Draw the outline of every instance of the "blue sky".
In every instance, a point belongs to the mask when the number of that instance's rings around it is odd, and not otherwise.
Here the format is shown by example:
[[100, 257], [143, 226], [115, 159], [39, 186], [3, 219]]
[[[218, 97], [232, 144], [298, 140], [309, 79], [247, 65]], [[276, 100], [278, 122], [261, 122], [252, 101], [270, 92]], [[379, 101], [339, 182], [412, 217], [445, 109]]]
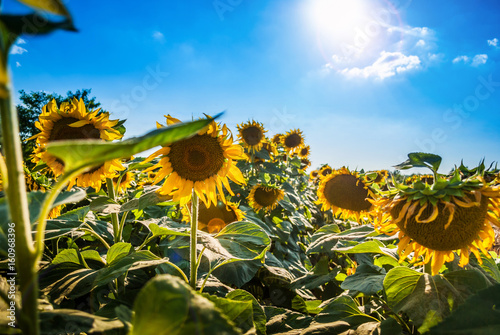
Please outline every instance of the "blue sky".
[[[156, 120], [164, 123], [163, 115], [169, 113], [183, 120], [226, 111], [222, 119], [236, 134], [236, 124], [253, 119], [264, 124], [270, 136], [300, 127], [311, 147], [313, 168], [325, 163], [337, 168], [346, 165], [354, 169], [388, 169], [406, 159], [407, 153], [417, 151], [433, 152], [443, 157], [442, 172], [446, 172], [462, 160], [472, 168], [484, 157], [487, 163], [500, 160], [500, 3], [496, 0], [471, 1], [461, 0], [301, 0], [253, 1], [247, 0], [151, 1], [72, 1], [65, 1], [73, 16], [78, 33], [58, 32], [42, 37], [23, 36], [10, 55], [15, 90], [58, 92], [89, 88], [114, 118], [127, 119], [127, 137], [140, 135], [154, 128]], [[4, 1], [4, 12], [26, 12], [26, 8], [11, 1]]]

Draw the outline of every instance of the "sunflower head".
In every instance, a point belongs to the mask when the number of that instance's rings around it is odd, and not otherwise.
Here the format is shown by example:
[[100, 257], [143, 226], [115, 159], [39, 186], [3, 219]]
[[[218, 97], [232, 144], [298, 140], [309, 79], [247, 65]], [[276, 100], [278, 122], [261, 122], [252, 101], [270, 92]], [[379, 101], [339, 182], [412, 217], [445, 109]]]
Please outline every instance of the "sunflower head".
[[302, 158], [301, 161], [301, 167], [299, 167], [303, 170], [306, 170], [310, 165], [311, 167], [311, 162], [306, 158]]
[[373, 199], [375, 196], [369, 187], [362, 181], [357, 172], [350, 172], [347, 168], [343, 167], [332, 172], [321, 180], [317, 191], [318, 197], [317, 204], [321, 204], [323, 210], [331, 209], [334, 215], [341, 214], [346, 219], [354, 219], [359, 220], [364, 217], [368, 217], [372, 208], [372, 203], [366, 199]]
[[434, 176], [430, 174], [421, 175], [417, 174], [416, 174], [406, 178], [405, 182], [407, 185], [411, 185], [419, 181], [423, 183], [432, 184], [433, 184], [434, 180]]
[[[56, 177], [62, 174], [64, 169], [63, 162], [45, 151], [45, 147], [48, 143], [61, 140], [82, 139], [98, 139], [109, 141], [122, 138], [123, 135], [116, 128], [120, 126], [120, 120], [109, 120], [109, 113], [100, 111], [100, 109], [88, 112], [82, 99], [78, 100], [74, 98], [68, 102], [64, 102], [58, 107], [55, 100], [51, 101], [43, 107], [39, 119], [35, 125], [41, 132], [30, 138], [36, 138], [36, 144], [33, 156], [33, 162], [44, 161]], [[119, 171], [124, 169], [119, 160], [113, 160], [84, 173], [69, 182], [69, 187], [76, 185], [84, 187], [92, 186], [98, 191], [101, 187], [101, 181], [105, 178], [111, 178]]]
[[281, 144], [282, 140], [283, 134], [277, 133], [279, 134], [275, 134], [272, 138], [271, 140], [274, 144], [278, 145], [276, 144]]
[[274, 143], [267, 141], [266, 141], [263, 145], [260, 151], [259, 151], [255, 154], [255, 158], [254, 162], [256, 163], [260, 163], [268, 160], [273, 162], [274, 158], [278, 155], [278, 152]]
[[264, 128], [262, 123], [258, 123], [253, 120], [243, 124], [237, 125], [238, 130], [239, 134], [238, 138], [249, 152], [254, 152], [259, 151], [262, 147], [266, 140], [264, 133], [267, 132]]
[[299, 129], [289, 130], [285, 135], [283, 135], [281, 139], [281, 143], [287, 153], [297, 153], [301, 148], [304, 144], [304, 138], [301, 130]]
[[[245, 179], [236, 165], [235, 160], [242, 159], [246, 157], [241, 146], [233, 143], [233, 138], [226, 126], [221, 126], [214, 121], [210, 125], [193, 136], [163, 147], [148, 157], [145, 162], [150, 161], [156, 157], [161, 156], [158, 163], [145, 170], [146, 172], [159, 169], [154, 181], [155, 184], [165, 180], [159, 191], [162, 194], [171, 194], [174, 201], [178, 201], [184, 206], [189, 200], [193, 189], [206, 206], [217, 203], [217, 191], [224, 199], [224, 186], [230, 194], [234, 195], [229, 185], [229, 179], [239, 184], [245, 184]], [[171, 124], [178, 123], [177, 119], [167, 116], [167, 123]]]
[[119, 182], [118, 189], [119, 192], [123, 192], [125, 191], [133, 185], [131, 184], [135, 181], [135, 177], [134, 173], [128, 171], [123, 175], [122, 175], [120, 180], [120, 176], [116, 176], [116, 177], [112, 179], [115, 184]]
[[278, 204], [278, 202], [284, 198], [284, 191], [275, 186], [270, 186], [262, 184], [257, 184], [252, 188], [248, 197], [249, 204], [255, 211], [259, 211], [263, 209], [266, 211], [269, 211], [275, 208]]
[[310, 172], [309, 177], [311, 181], [312, 181], [316, 180], [319, 176], [319, 170], [314, 170]]
[[431, 263], [432, 274], [437, 274], [445, 262], [453, 261], [456, 251], [460, 256], [459, 266], [465, 266], [469, 260], [469, 253], [472, 251], [481, 263], [480, 250], [488, 256], [487, 250], [491, 248], [495, 239], [492, 225], [500, 226], [500, 187], [488, 185], [480, 175], [472, 178], [462, 179], [457, 170], [451, 177], [440, 177], [431, 185], [418, 179], [409, 186], [397, 184], [397, 189], [377, 202], [383, 212], [388, 213], [387, 217], [380, 217], [376, 225], [383, 232], [389, 234], [399, 233], [400, 241], [398, 247], [401, 261], [414, 252], [412, 261], [421, 264]]
[[298, 154], [300, 158], [308, 158], [310, 154], [310, 146], [308, 145], [304, 145], [299, 149]]
[[[230, 202], [224, 203], [220, 201], [214, 206], [206, 207], [204, 203], [200, 203], [198, 211], [198, 229], [213, 234], [220, 232], [224, 227], [233, 222], [242, 221], [244, 218], [244, 213], [239, 209], [237, 204]], [[183, 212], [183, 221], [188, 222], [191, 220], [187, 209], [190, 203], [188, 203], [188, 206], [183, 207], [182, 214]]]
[[333, 172], [333, 170], [328, 164], [324, 164], [319, 170], [318, 175], [319, 178], [323, 178], [329, 175]]

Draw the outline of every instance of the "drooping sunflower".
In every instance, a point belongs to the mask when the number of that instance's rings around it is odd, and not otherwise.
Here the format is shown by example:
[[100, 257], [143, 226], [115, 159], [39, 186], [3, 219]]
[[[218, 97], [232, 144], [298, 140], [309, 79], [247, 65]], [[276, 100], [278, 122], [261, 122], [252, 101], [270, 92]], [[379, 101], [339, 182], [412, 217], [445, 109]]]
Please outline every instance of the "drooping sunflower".
[[298, 152], [299, 157], [302, 158], [308, 158], [310, 154], [310, 146], [308, 145], [304, 145], [303, 148], [302, 146]]
[[[154, 184], [166, 179], [158, 192], [162, 194], [171, 194], [174, 201], [179, 201], [182, 206], [190, 200], [192, 188], [200, 198], [208, 208], [210, 203], [217, 204], [217, 191], [224, 200], [224, 186], [230, 194], [234, 195], [229, 185], [228, 178], [238, 184], [245, 184], [245, 180], [241, 172], [236, 166], [235, 160], [246, 158], [241, 146], [233, 143], [233, 139], [226, 125], [221, 126], [214, 121], [210, 125], [192, 137], [182, 140], [161, 148], [147, 158], [145, 162], [149, 161], [156, 157], [161, 156], [158, 163], [144, 171], [147, 172], [160, 168], [154, 180]], [[178, 120], [167, 115], [167, 125], [178, 123]]]
[[284, 135], [282, 136], [281, 141], [282, 144], [284, 148], [287, 153], [297, 153], [304, 144], [304, 138], [301, 130], [299, 129], [294, 129], [289, 131]]
[[306, 170], [310, 165], [311, 167], [311, 162], [306, 158], [302, 158], [301, 161], [301, 167], [299, 167], [303, 170]]
[[278, 204], [278, 202], [284, 198], [284, 191], [275, 186], [264, 185], [262, 184], [257, 184], [252, 188], [248, 197], [249, 204], [255, 211], [259, 211], [263, 209], [267, 211], [274, 209]]
[[[244, 213], [239, 209], [237, 204], [230, 202], [224, 203], [220, 201], [214, 206], [206, 207], [204, 203], [200, 203], [198, 211], [198, 229], [201, 230], [206, 231], [211, 234], [220, 232], [224, 227], [233, 222], [242, 221], [244, 218]], [[185, 222], [190, 222], [189, 203], [188, 206], [184, 206], [182, 210], [183, 218], [181, 219]]]
[[388, 213], [388, 216], [380, 215], [376, 225], [380, 231], [389, 234], [398, 234], [400, 240], [398, 247], [401, 262], [413, 252], [412, 262], [418, 265], [430, 263], [433, 276], [438, 273], [445, 262], [453, 261], [455, 257], [454, 251], [460, 256], [459, 266], [463, 267], [468, 264], [470, 251], [474, 253], [481, 264], [480, 249], [486, 256], [495, 239], [495, 235], [492, 225], [500, 226], [500, 187], [488, 185], [480, 175], [462, 180], [457, 172], [451, 178], [439, 178], [437, 183], [430, 185], [417, 180], [410, 186], [401, 186], [389, 196], [375, 202], [380, 206], [380, 213]]
[[[123, 136], [119, 131], [113, 128], [118, 125], [119, 120], [109, 120], [109, 114], [105, 112], [99, 113], [100, 109], [88, 112], [82, 99], [78, 100], [74, 98], [69, 102], [64, 102], [58, 107], [54, 99], [44, 106], [38, 120], [35, 125], [41, 132], [31, 137], [31, 139], [36, 138], [36, 146], [34, 150], [33, 162], [37, 163], [42, 160], [48, 165], [55, 177], [61, 175], [64, 169], [64, 165], [62, 161], [45, 151], [45, 147], [49, 142], [61, 140], [80, 139], [101, 139], [107, 141], [119, 139]], [[70, 181], [68, 188], [70, 188], [74, 185], [85, 187], [92, 187], [99, 191], [101, 187], [102, 180], [106, 178], [111, 178], [116, 175], [116, 171], [120, 171], [124, 169], [119, 160], [112, 160], [90, 170]]]
[[317, 204], [321, 204], [324, 211], [331, 209], [334, 215], [342, 215], [344, 219], [355, 219], [358, 221], [362, 218], [369, 218], [373, 205], [366, 199], [374, 199], [375, 195], [360, 177], [358, 172], [350, 172], [347, 168], [343, 167], [335, 171], [321, 179], [317, 192], [318, 198]]
[[262, 147], [266, 140], [264, 133], [268, 131], [264, 129], [263, 124], [253, 120], [243, 124], [236, 125], [239, 132], [238, 139], [242, 142], [244, 146], [249, 152], [254, 153], [257, 151], [261, 150]]

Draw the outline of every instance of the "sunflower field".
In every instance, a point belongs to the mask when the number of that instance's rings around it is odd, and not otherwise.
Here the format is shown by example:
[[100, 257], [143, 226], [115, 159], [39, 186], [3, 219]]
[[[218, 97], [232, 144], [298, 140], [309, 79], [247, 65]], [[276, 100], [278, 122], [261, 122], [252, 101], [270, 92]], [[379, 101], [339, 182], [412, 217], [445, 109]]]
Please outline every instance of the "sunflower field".
[[[12, 102], [7, 59], [10, 47], [21, 32], [20, 22], [36, 19], [36, 14], [24, 16], [1, 16], [0, 104], [2, 127], [2, 145], [0, 159], [0, 334], [48, 334], [215, 334], [301, 335], [312, 334], [500, 334], [500, 240], [500, 172], [494, 164], [469, 168], [461, 164], [449, 173], [438, 173], [442, 157], [427, 153], [412, 153], [393, 170], [368, 171], [323, 165], [312, 169], [309, 157], [311, 149], [300, 129], [272, 135], [257, 120], [244, 120], [233, 130], [224, 125], [222, 115], [205, 116], [193, 121], [180, 120], [174, 115], [158, 116], [157, 129], [142, 136], [124, 139], [126, 121], [112, 119], [112, 113], [89, 109], [82, 100], [74, 99], [58, 104], [54, 100], [45, 105], [35, 125], [39, 132], [32, 137], [36, 144], [29, 161], [23, 161], [16, 112]], [[36, 33], [44, 34], [56, 29], [74, 29], [63, 3], [55, 0], [20, 1], [66, 18], [64, 22], [52, 23]], [[412, 168], [429, 168], [429, 175], [402, 173]], [[143, 158], [140, 153], [155, 148], [152, 154]]]

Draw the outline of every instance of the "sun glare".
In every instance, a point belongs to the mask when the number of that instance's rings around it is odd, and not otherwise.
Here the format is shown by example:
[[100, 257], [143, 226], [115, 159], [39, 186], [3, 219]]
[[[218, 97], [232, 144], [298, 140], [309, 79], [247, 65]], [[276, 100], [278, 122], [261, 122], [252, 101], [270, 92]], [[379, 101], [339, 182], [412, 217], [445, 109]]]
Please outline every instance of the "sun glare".
[[362, 26], [364, 22], [368, 19], [368, 14], [366, 8], [366, 4], [361, 0], [312, 0], [309, 4], [308, 15], [310, 21], [315, 29], [320, 34], [338, 42], [350, 38], [356, 32], [356, 28]]

